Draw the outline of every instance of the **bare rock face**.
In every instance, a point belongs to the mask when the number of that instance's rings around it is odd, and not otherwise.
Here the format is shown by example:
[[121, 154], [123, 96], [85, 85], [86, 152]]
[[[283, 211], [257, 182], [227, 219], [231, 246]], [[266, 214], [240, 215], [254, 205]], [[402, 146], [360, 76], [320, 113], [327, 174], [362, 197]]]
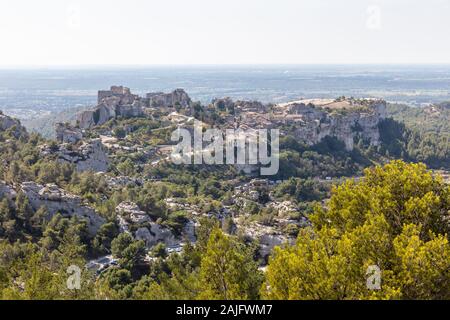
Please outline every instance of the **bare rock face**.
[[111, 176], [105, 176], [106, 182], [109, 188], [114, 189], [120, 189], [124, 187], [131, 186], [140, 186], [143, 184], [143, 180], [138, 178], [134, 178], [126, 176], [119, 176], [115, 177]]
[[318, 143], [328, 136], [336, 138], [344, 143], [347, 150], [353, 150], [354, 137], [358, 136], [369, 141], [375, 146], [380, 144], [380, 136], [378, 126], [379, 122], [386, 118], [386, 102], [379, 100], [360, 100], [344, 99], [340, 100], [320, 99], [316, 100], [303, 100], [296, 102], [280, 105], [275, 109], [274, 120], [277, 123], [289, 123], [294, 124], [295, 128], [294, 133], [297, 138], [311, 145]]
[[56, 149], [53, 149], [47, 145], [44, 145], [41, 150], [43, 155], [56, 155], [58, 160], [58, 161], [71, 163], [75, 164], [78, 171], [106, 172], [108, 168], [109, 162], [105, 147], [103, 145], [100, 139], [92, 139], [92, 140], [85, 142], [78, 146], [76, 145], [65, 143], [58, 145]]
[[274, 201], [267, 203], [267, 207], [269, 207], [275, 209], [278, 213], [278, 214], [282, 216], [287, 214], [289, 213], [298, 212], [297, 206], [291, 201], [288, 200], [284, 201], [280, 201], [282, 202]]
[[145, 241], [148, 248], [150, 248], [160, 242], [164, 243], [167, 247], [175, 247], [180, 246], [184, 239], [188, 239], [191, 243], [196, 241], [195, 230], [195, 222], [189, 221], [185, 226], [183, 230], [182, 239], [176, 237], [170, 229], [162, 226], [159, 224], [151, 222], [149, 227], [140, 228], [136, 231], [135, 236], [136, 239]]
[[83, 137], [81, 130], [66, 123], [56, 123], [55, 125], [56, 137], [57, 141], [65, 143], [75, 143], [81, 140]]
[[190, 220], [185, 225], [183, 229], [183, 237], [193, 243], [196, 241], [196, 228], [197, 224], [194, 221]]
[[82, 112], [77, 115], [77, 122], [80, 127], [81, 128], [86, 129], [94, 126], [96, 123], [94, 115], [95, 114], [97, 118], [98, 116], [96, 112], [98, 112], [95, 110], [87, 110]]
[[0, 111], [0, 131], [5, 131], [9, 129], [14, 128], [13, 135], [17, 138], [19, 137], [27, 134], [26, 130], [21, 124], [19, 120], [5, 115]]
[[88, 221], [88, 231], [91, 236], [95, 235], [100, 226], [105, 223], [104, 219], [96, 213], [94, 209], [83, 203], [82, 199], [78, 196], [68, 193], [54, 184], [41, 185], [34, 182], [25, 182], [21, 184], [21, 190], [28, 198], [33, 209], [36, 210], [44, 206], [48, 211], [50, 218], [58, 212], [64, 216], [75, 216]]
[[9, 185], [4, 181], [0, 180], [0, 198], [6, 197], [7, 198], [11, 200], [15, 199], [17, 195], [16, 191]]
[[167, 246], [176, 246], [180, 245], [181, 241], [175, 237], [171, 230], [160, 225], [156, 223], [151, 223], [149, 227], [139, 228], [136, 232], [134, 237], [138, 240], [143, 240], [148, 248], [150, 248], [160, 242], [164, 243]]
[[283, 235], [279, 234], [262, 234], [256, 239], [258, 239], [260, 247], [259, 248], [259, 254], [264, 258], [268, 257], [271, 253], [275, 246], [280, 246], [284, 244], [289, 242], [289, 239]]
[[116, 207], [116, 211], [119, 217], [123, 219], [121, 222], [121, 227], [123, 227], [123, 231], [127, 231], [128, 229], [127, 225], [131, 223], [132, 224], [142, 224], [151, 221], [150, 217], [143, 211], [133, 202], [122, 202]]
[[77, 121], [81, 129], [86, 129], [96, 125], [100, 125], [112, 118], [115, 118], [120, 116], [125, 117], [136, 117], [144, 115], [143, 108], [148, 105], [148, 101], [134, 94], [131, 94], [130, 89], [122, 86], [113, 86], [108, 90], [102, 90], [98, 92], [98, 106], [92, 110], [84, 111], [77, 116]]
[[170, 93], [155, 92], [157, 93], [148, 93], [146, 96], [147, 99], [149, 99], [149, 104], [151, 107], [155, 107], [159, 108], [164, 107], [174, 107], [178, 105], [183, 108], [189, 107], [191, 103], [191, 100], [187, 93], [182, 89], [177, 89]]
[[265, 226], [259, 225], [250, 226], [242, 227], [242, 230], [246, 236], [254, 240], [258, 241], [259, 247], [258, 252], [262, 258], [267, 258], [275, 246], [280, 246], [287, 243], [291, 244], [295, 242], [295, 238], [288, 237], [272, 227]]
[[0, 115], [0, 130], [4, 131], [16, 125], [20, 125], [20, 121], [11, 117], [7, 116], [2, 113]]
[[[136, 240], [143, 240], [148, 248], [153, 247], [157, 243], [161, 242], [170, 247], [175, 246], [179, 246], [183, 240], [175, 236], [172, 230], [155, 222], [151, 221], [150, 217], [133, 202], [121, 202], [116, 208], [118, 222], [122, 232], [128, 232], [133, 235]], [[195, 241], [195, 226], [193, 222], [188, 222], [185, 226], [183, 232], [183, 238], [186, 238], [193, 242]]]

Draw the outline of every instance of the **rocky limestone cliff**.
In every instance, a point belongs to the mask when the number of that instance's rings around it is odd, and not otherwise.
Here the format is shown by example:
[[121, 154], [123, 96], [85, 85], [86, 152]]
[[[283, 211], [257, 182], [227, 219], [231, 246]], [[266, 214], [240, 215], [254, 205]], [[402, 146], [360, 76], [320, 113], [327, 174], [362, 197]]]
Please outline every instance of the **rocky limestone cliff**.
[[105, 223], [104, 219], [96, 213], [94, 209], [83, 203], [82, 199], [78, 196], [69, 193], [54, 184], [41, 185], [34, 182], [25, 182], [21, 184], [20, 189], [28, 198], [33, 209], [36, 210], [44, 206], [47, 210], [49, 214], [49, 219], [58, 212], [64, 216], [75, 216], [87, 220], [89, 235], [94, 236], [101, 225]]
[[79, 141], [83, 138], [83, 135], [81, 129], [75, 127], [67, 123], [56, 123], [55, 126], [56, 139], [58, 142], [67, 143], [75, 143]]
[[272, 227], [259, 225], [260, 224], [255, 224], [248, 226], [239, 226], [238, 229], [242, 231], [246, 236], [253, 240], [258, 242], [259, 246], [258, 252], [261, 257], [265, 259], [269, 256], [273, 249], [277, 246], [281, 246], [285, 244], [291, 244], [295, 243], [295, 238], [286, 236], [279, 231]]
[[234, 101], [230, 98], [214, 99], [211, 104], [214, 108], [231, 112], [233, 116], [226, 118], [226, 125], [244, 130], [255, 129], [269, 129], [276, 128], [294, 135], [298, 139], [310, 145], [318, 144], [327, 136], [334, 137], [343, 142], [347, 150], [353, 150], [354, 138], [358, 136], [373, 145], [380, 145], [379, 123], [387, 117], [386, 102], [382, 100], [345, 98], [345, 97], [335, 99], [307, 99], [286, 103], [279, 104], [274, 106], [266, 105], [256, 101]]
[[16, 125], [16, 126], [20, 126], [20, 121], [11, 117], [7, 116], [0, 112], [0, 130], [4, 131]]
[[378, 125], [380, 121], [386, 118], [386, 102], [381, 100], [355, 100], [349, 99], [341, 100], [317, 99], [315, 100], [306, 100], [280, 105], [275, 108], [273, 119], [277, 124], [293, 124], [294, 134], [295, 137], [311, 145], [318, 143], [328, 136], [336, 138], [344, 143], [347, 150], [353, 150], [354, 138], [358, 136], [369, 141], [371, 145], [380, 145], [380, 137]]
[[193, 242], [195, 241], [195, 227], [193, 222], [189, 222], [184, 226], [182, 237], [176, 237], [170, 229], [152, 221], [150, 217], [133, 202], [121, 202], [116, 208], [118, 223], [122, 232], [129, 232], [138, 240], [143, 240], [148, 248], [153, 247], [157, 243], [161, 242], [170, 247], [180, 246], [184, 239], [186, 238]]
[[1, 110], [0, 112], [0, 131], [5, 131], [10, 129], [13, 128], [12, 134], [13, 133], [14, 138], [19, 138], [20, 136], [27, 135], [27, 133], [26, 129], [22, 126], [19, 120], [8, 116], [3, 114]]
[[107, 152], [100, 139], [91, 139], [93, 140], [83, 142], [79, 145], [64, 143], [60, 144], [55, 148], [45, 144], [40, 151], [44, 155], [52, 155], [56, 156], [58, 161], [71, 163], [75, 165], [78, 171], [85, 171], [104, 172], [108, 170], [109, 162]]
[[142, 186], [144, 182], [143, 179], [130, 177], [128, 176], [116, 176], [118, 177], [106, 175], [104, 175], [107, 184], [110, 189], [121, 189], [128, 186], [132, 186], [133, 187], [138, 186]]
[[117, 215], [120, 228], [123, 233], [129, 231], [129, 224], [141, 224], [152, 221], [146, 212], [142, 211], [135, 203], [131, 202], [121, 202], [116, 208]]

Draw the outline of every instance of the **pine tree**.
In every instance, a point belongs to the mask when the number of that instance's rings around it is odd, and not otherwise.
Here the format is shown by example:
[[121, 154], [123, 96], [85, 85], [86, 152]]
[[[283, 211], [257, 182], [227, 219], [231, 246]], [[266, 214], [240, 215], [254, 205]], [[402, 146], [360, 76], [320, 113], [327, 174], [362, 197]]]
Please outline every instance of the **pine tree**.
[[[385, 166], [366, 170], [364, 179], [360, 182], [348, 181], [334, 190], [327, 209], [317, 208], [312, 218], [313, 226], [300, 232], [295, 246], [276, 249], [269, 262], [266, 274], [266, 282], [262, 292], [264, 298], [277, 299], [368, 299], [377, 298], [388, 299], [393, 298], [416, 299], [450, 299], [450, 246], [449, 242], [450, 226], [448, 222], [450, 218], [450, 187], [420, 164], [407, 164], [401, 161], [395, 161]], [[367, 273], [375, 268], [381, 270], [381, 286], [375, 290], [366, 283], [373, 278]]]
[[200, 269], [200, 280], [202, 291], [198, 297], [205, 299], [257, 299], [259, 295], [258, 293], [262, 280], [262, 275], [253, 259], [251, 251], [232, 237], [224, 234], [219, 228], [215, 228], [211, 233], [207, 246], [206, 251], [202, 257]]

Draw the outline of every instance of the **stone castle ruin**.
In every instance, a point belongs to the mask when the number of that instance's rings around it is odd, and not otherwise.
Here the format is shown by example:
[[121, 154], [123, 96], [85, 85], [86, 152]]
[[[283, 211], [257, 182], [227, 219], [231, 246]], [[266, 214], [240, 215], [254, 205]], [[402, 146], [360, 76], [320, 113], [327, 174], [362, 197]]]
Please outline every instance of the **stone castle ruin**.
[[85, 111], [80, 113], [77, 118], [78, 125], [82, 129], [87, 129], [93, 126], [102, 124], [113, 118], [120, 117], [128, 118], [133, 117], [143, 116], [145, 108], [155, 107], [164, 108], [179, 106], [185, 108], [191, 104], [191, 100], [187, 94], [183, 89], [177, 89], [170, 93], [164, 93], [160, 92], [154, 93], [148, 93], [145, 98], [131, 93], [129, 88], [121, 86], [111, 86], [110, 90], [102, 90], [98, 91], [98, 97], [97, 101], [98, 105], [92, 110]]

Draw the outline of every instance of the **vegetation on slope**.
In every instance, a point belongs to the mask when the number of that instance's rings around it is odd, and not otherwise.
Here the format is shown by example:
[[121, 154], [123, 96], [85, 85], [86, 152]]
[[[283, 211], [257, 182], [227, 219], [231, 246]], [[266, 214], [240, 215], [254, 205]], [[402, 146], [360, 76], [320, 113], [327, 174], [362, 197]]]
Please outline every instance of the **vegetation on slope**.
[[[75, 222], [54, 221], [49, 223], [46, 234], [58, 241], [49, 245], [43, 239], [40, 244], [8, 243], [4, 241], [0, 244], [0, 298], [5, 299], [73, 299], [79, 298], [102, 299], [247, 299], [267, 298], [284, 299], [450, 299], [450, 255], [449, 232], [450, 188], [420, 164], [409, 164], [397, 161], [382, 167], [376, 167], [366, 170], [363, 181], [357, 182], [350, 180], [335, 189], [326, 209], [317, 207], [311, 218], [313, 225], [300, 231], [296, 245], [276, 249], [265, 273], [259, 271], [253, 258], [255, 247], [239, 237], [224, 234], [213, 220], [204, 220], [198, 232], [198, 241], [195, 246], [188, 244], [181, 253], [168, 255], [162, 244], [153, 249], [153, 260], [144, 263], [143, 244], [122, 233], [112, 241], [112, 248], [119, 258], [119, 264], [96, 278], [84, 269], [81, 289], [73, 291], [64, 287], [67, 264], [76, 261], [82, 264], [85, 247], [82, 239], [83, 227]], [[374, 265], [381, 269], [381, 286], [379, 290], [368, 290], [367, 285], [367, 268]], [[61, 226], [68, 228], [63, 232]]]

